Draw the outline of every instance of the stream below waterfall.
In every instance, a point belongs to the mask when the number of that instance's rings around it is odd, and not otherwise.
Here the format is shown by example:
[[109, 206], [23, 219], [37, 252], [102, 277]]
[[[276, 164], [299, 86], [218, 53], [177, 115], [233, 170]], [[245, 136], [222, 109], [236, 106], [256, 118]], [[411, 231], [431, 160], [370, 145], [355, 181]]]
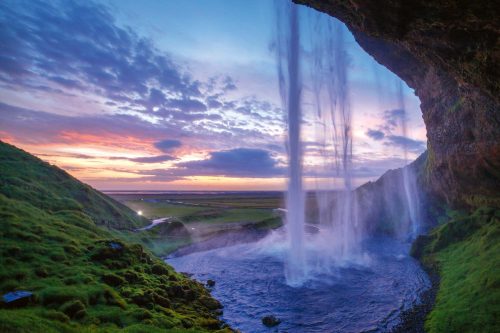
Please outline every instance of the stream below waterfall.
[[[310, 279], [300, 287], [291, 287], [286, 284], [283, 261], [285, 248], [279, 245], [268, 247], [269, 242], [257, 242], [195, 253], [166, 260], [178, 271], [193, 274], [193, 278], [205, 283], [208, 279], [216, 280], [216, 284], [211, 293], [224, 305], [224, 313], [222, 317], [230, 326], [243, 332], [257, 333], [264, 332], [385, 332], [398, 323], [400, 313], [419, 301], [419, 295], [431, 285], [427, 276], [415, 260], [408, 255], [409, 244], [403, 244], [388, 238], [377, 238], [364, 242], [363, 247], [364, 259], [362, 263], [345, 261], [336, 264]], [[274, 314], [282, 321], [280, 325], [273, 328], [266, 328], [261, 321], [263, 316]]]

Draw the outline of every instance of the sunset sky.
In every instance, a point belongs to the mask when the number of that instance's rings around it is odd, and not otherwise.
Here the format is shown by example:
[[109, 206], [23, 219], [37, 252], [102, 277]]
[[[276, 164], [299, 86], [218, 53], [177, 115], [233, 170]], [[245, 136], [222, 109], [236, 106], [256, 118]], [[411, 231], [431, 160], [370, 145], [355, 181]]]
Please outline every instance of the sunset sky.
[[[273, 2], [268, 0], [112, 1], [13, 1], [0, 1], [0, 138], [64, 169], [77, 178], [102, 190], [274, 190], [285, 188], [286, 161], [284, 112], [280, 108], [275, 59], [271, 46], [275, 27]], [[426, 149], [426, 137], [418, 100], [405, 84], [403, 90], [408, 119], [408, 131], [405, 137], [394, 124], [399, 79], [365, 53], [347, 31], [350, 59], [350, 95], [354, 118], [354, 174], [357, 184], [376, 178], [388, 169], [403, 166], [402, 146], [406, 145], [411, 161]], [[304, 149], [311, 154], [306, 160], [306, 170], [314, 164], [314, 135], [305, 130]], [[303, 8], [300, 16], [306, 20], [311, 10]]]

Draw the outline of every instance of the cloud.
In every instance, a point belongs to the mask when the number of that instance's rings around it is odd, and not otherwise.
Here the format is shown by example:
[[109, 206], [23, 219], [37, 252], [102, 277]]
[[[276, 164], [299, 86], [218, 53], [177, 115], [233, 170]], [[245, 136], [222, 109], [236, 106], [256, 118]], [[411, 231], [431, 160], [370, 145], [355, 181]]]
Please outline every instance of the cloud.
[[143, 105], [145, 105], [150, 112], [154, 107], [156, 107], [162, 106], [166, 103], [167, 99], [165, 95], [161, 90], [155, 88], [151, 88], [149, 92], [149, 96], [147, 100], [148, 101], [143, 101]]
[[223, 85], [222, 89], [223, 91], [227, 91], [236, 90], [237, 88], [237, 87], [233, 80], [230, 76], [226, 76], [223, 80]]
[[209, 108], [213, 109], [217, 109], [222, 107], [223, 105], [223, 103], [218, 100], [216, 96], [210, 96], [208, 97], [207, 98], [207, 104]]
[[150, 40], [140, 37], [130, 29], [117, 26], [113, 17], [107, 7], [90, 1], [32, 1], [27, 3], [18, 1], [0, 1], [0, 38], [2, 45], [0, 52], [0, 80], [13, 86], [38, 90], [48, 86], [57, 86], [70, 90], [100, 95], [114, 101], [148, 109], [165, 103], [168, 97], [173, 99], [183, 96], [193, 97], [200, 96], [200, 82], [195, 80], [168, 55], [158, 51]]
[[176, 148], [177, 148], [181, 147], [182, 143], [178, 140], [168, 139], [164, 140], [162, 140], [154, 143], [154, 147], [155, 147], [161, 151], [164, 152], [169, 152]]
[[367, 136], [375, 140], [379, 140], [383, 139], [385, 135], [384, 132], [380, 131], [381, 130], [376, 130], [368, 129], [368, 130], [366, 133]]
[[407, 137], [395, 135], [386, 136], [387, 142], [385, 142], [386, 145], [390, 145], [397, 146], [410, 151], [417, 152], [423, 152], [425, 149], [425, 141], [415, 140]]
[[211, 152], [208, 159], [203, 160], [178, 163], [177, 166], [183, 168], [183, 174], [190, 173], [198, 175], [211, 175], [241, 177], [276, 177], [284, 175], [284, 168], [277, 166], [277, 162], [268, 151], [259, 149], [243, 148], [237, 148], [229, 150]]
[[0, 102], [0, 130], [12, 136], [16, 142], [27, 144], [63, 144], [76, 145], [85, 144], [114, 146], [134, 150], [140, 149], [144, 151], [151, 148], [152, 142], [157, 142], [165, 136], [166, 130], [174, 136], [180, 137], [186, 135], [182, 130], [174, 126], [165, 127], [169, 124], [154, 124], [132, 115], [113, 114], [70, 116], [54, 114], [22, 108], [6, 104]]
[[394, 109], [390, 110], [385, 110], [383, 114], [383, 118], [385, 122], [384, 126], [382, 127], [388, 132], [389, 132], [393, 130], [399, 126], [404, 122], [407, 121], [407, 117], [406, 112], [404, 109]]
[[176, 160], [176, 158], [172, 156], [168, 155], [163, 155], [142, 157], [132, 158], [117, 156], [111, 156], [107, 157], [101, 156], [93, 156], [85, 154], [65, 153], [46, 154], [42, 153], [38, 153], [37, 156], [40, 157], [52, 158], [63, 157], [67, 157], [79, 159], [97, 159], [114, 160], [126, 160], [141, 163], [158, 163], [167, 161]]
[[[222, 116], [216, 113], [198, 113], [190, 114], [178, 111], [171, 111], [169, 119], [161, 119], [152, 123], [138, 114], [134, 115], [122, 114], [83, 114], [76, 116], [58, 114], [18, 107], [0, 102], [0, 131], [19, 144], [42, 145], [46, 144], [55, 145], [83, 145], [117, 147], [137, 153], [139, 151], [153, 155], [156, 149], [169, 155], [176, 148], [186, 145], [193, 149], [204, 150], [217, 150], [228, 149], [235, 146], [258, 146], [263, 147], [268, 144], [276, 144], [281, 142], [280, 137], [265, 128], [249, 129], [228, 126], [227, 121], [221, 122]], [[188, 126], [183, 126], [179, 123], [180, 119], [187, 122]], [[171, 139], [165, 140], [166, 132]]]
[[178, 99], [174, 100], [169, 100], [168, 102], [168, 106], [178, 109], [181, 111], [189, 111], [187, 112], [193, 111], [198, 112], [205, 111], [207, 110], [207, 106], [205, 104], [198, 100], [192, 99]]
[[[14, 143], [24, 146], [40, 146], [42, 152], [73, 151], [90, 151], [111, 152], [108, 157], [145, 155], [134, 159], [138, 163], [155, 163], [174, 159], [172, 152], [183, 144], [191, 150], [216, 151], [210, 158], [199, 166], [206, 175], [224, 171], [229, 174], [266, 175], [282, 172], [269, 152], [262, 150], [260, 156], [255, 152], [226, 150], [235, 147], [265, 147], [281, 143], [283, 130], [282, 113], [273, 104], [256, 98], [230, 97], [226, 94], [239, 88], [232, 77], [222, 74], [210, 79], [208, 84], [194, 79], [186, 66], [171, 55], [157, 49], [151, 40], [142, 37], [128, 27], [117, 24], [109, 8], [93, 1], [26, 1], [0, 0], [0, 94], [10, 97], [5, 101], [17, 106], [0, 103], [0, 131]], [[260, 163], [231, 168], [229, 160], [239, 154], [259, 159]], [[195, 170], [186, 165], [176, 172], [196, 175]], [[181, 138], [182, 142], [177, 140], [161, 140], [165, 138]]]
[[133, 158], [129, 158], [127, 159], [134, 162], [145, 163], [158, 163], [168, 161], [175, 160], [176, 158], [169, 155], [157, 155], [159, 156], [145, 157]]

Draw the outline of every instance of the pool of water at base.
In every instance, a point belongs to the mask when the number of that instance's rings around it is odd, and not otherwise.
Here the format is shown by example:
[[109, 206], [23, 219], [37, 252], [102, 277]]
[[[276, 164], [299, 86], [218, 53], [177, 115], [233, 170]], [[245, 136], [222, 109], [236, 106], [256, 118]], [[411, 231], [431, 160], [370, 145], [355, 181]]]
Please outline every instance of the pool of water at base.
[[[216, 284], [212, 289], [212, 295], [220, 301], [224, 306], [222, 319], [232, 327], [246, 333], [273, 332], [323, 332], [387, 332], [398, 322], [400, 313], [418, 302], [418, 296], [431, 285], [427, 276], [414, 259], [408, 256], [408, 244], [404, 244], [388, 238], [377, 238], [365, 242], [363, 249], [363, 260], [345, 261], [333, 263], [326, 269], [320, 270], [300, 287], [287, 286], [284, 274], [284, 250], [266, 249], [269, 243], [261, 242], [239, 245], [191, 254], [166, 260], [178, 271], [190, 273], [197, 281], [205, 282], [209, 279], [215, 280]], [[281, 319], [281, 323], [273, 328], [268, 328], [262, 324], [261, 318], [271, 314]]]

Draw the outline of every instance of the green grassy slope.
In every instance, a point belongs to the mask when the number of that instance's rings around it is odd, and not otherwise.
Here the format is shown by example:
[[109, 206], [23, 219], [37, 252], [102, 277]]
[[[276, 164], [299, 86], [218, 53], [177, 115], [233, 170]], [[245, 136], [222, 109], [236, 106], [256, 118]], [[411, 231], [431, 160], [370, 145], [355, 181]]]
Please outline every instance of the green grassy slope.
[[92, 219], [95, 224], [108, 226], [117, 229], [130, 229], [147, 224], [146, 220], [140, 217], [126, 206], [82, 183], [64, 171], [41, 160], [15, 147], [0, 141], [0, 163], [1, 167], [0, 180], [1, 191], [8, 198], [28, 202], [33, 206], [46, 211], [54, 212], [62, 210], [80, 211]]
[[435, 229], [430, 235], [422, 238], [414, 245], [413, 252], [427, 268], [435, 270], [439, 273], [440, 283], [434, 307], [426, 321], [426, 330], [431, 333], [450, 332], [500, 332], [500, 321], [498, 317], [500, 309], [500, 210], [482, 208], [469, 215], [454, 214], [448, 222]]
[[74, 179], [65, 173], [14, 147], [0, 142], [0, 294], [18, 290], [32, 291], [35, 296], [29, 304], [21, 307], [7, 307], [3, 304], [0, 309], [0, 332], [112, 332], [122, 330], [129, 332], [199, 332], [219, 330], [221, 325], [217, 318], [220, 305], [202, 285], [183, 276], [152, 255], [140, 245], [128, 243], [116, 238], [117, 232], [104, 226], [123, 229], [133, 228], [143, 223], [131, 210]]

